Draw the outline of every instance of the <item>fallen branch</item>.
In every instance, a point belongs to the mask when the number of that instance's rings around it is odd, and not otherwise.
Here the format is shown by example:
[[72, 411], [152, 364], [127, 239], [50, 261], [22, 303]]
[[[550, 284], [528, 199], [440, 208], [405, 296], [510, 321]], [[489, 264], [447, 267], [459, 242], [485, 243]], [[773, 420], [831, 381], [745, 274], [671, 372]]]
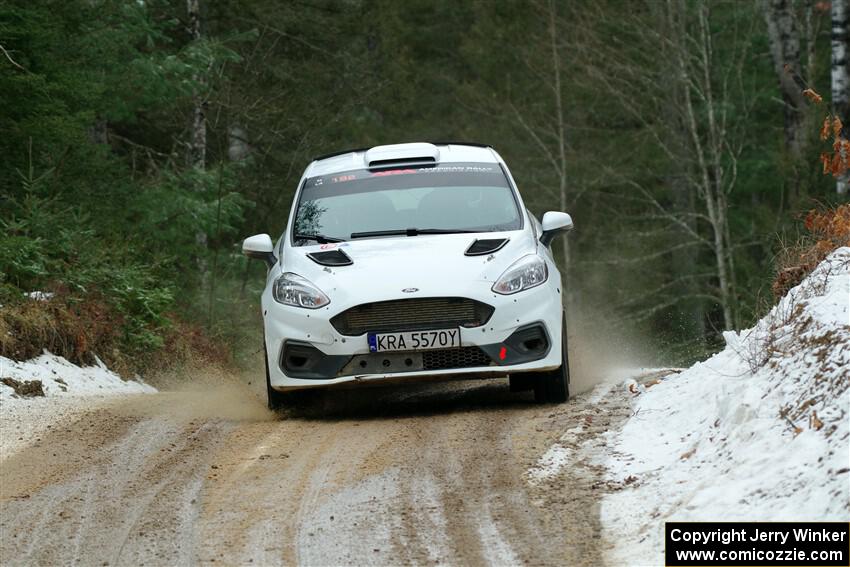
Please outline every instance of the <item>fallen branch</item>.
[[5, 47], [0, 43], [0, 49], [3, 53], [9, 62], [15, 67], [27, 73], [31, 73], [31, 72], [15, 61]]

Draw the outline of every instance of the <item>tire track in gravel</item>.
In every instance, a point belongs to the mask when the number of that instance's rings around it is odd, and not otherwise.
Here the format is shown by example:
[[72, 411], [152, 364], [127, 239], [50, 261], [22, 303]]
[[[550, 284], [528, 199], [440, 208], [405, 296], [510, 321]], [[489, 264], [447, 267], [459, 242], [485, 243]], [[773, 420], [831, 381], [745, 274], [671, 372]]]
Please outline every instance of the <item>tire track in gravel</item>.
[[[82, 423], [94, 420], [107, 425], [97, 429], [82, 427], [86, 431], [97, 431], [90, 437], [79, 437], [75, 445], [64, 433], [54, 440], [47, 436], [44, 445], [55, 447], [46, 459], [42, 448], [22, 452], [0, 463], [0, 478], [4, 487], [15, 491], [11, 497], [0, 500], [0, 558], [4, 565], [46, 565], [63, 564], [100, 565], [135, 565], [151, 561], [161, 564], [187, 564], [192, 562], [192, 511], [205, 467], [199, 465], [214, 447], [228, 425], [222, 422], [181, 423], [168, 420], [132, 417], [124, 414], [123, 402], [116, 407], [99, 409], [95, 414], [82, 416]], [[75, 467], [63, 472], [63, 454], [58, 452], [57, 446], [67, 449], [73, 455], [86, 453], [84, 458], [74, 461]], [[25, 476], [34, 473], [28, 484]]]
[[[403, 389], [328, 393], [332, 403], [271, 419], [264, 411], [187, 411], [190, 406], [203, 406], [192, 393], [145, 396], [102, 406], [42, 438], [42, 442], [0, 461], [0, 564], [158, 565], [233, 564], [245, 565], [440, 564], [601, 565], [598, 496], [616, 488], [600, 482], [600, 465], [580, 451], [628, 416], [626, 396], [581, 397], [564, 405], [542, 406], [531, 403], [529, 396], [510, 393], [504, 381], [483, 381]], [[541, 482], [530, 483], [526, 472], [554, 442], [575, 451], [569, 466]]]

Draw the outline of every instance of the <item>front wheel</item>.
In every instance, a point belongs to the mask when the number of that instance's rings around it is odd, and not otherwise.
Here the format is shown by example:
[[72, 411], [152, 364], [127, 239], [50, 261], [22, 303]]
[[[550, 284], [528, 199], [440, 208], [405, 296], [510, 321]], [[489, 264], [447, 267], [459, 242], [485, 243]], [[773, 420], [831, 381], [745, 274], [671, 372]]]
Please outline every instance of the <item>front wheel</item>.
[[569, 398], [569, 369], [566, 318], [562, 318], [562, 363], [560, 368], [550, 371], [540, 373], [534, 386], [535, 401], [543, 403], [561, 403], [566, 402]]
[[282, 393], [272, 388], [270, 382], [270, 375], [268, 363], [268, 358], [266, 346], [264, 340], [263, 344], [264, 360], [266, 377], [267, 391], [267, 405], [270, 410], [275, 411], [282, 409], [285, 403], [285, 395]]

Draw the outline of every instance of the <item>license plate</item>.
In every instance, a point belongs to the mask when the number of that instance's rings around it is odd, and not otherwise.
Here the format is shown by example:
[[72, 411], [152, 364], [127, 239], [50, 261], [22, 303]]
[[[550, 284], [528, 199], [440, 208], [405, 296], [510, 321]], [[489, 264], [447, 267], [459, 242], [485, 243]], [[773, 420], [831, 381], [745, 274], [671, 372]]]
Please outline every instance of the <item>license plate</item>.
[[458, 328], [448, 329], [387, 333], [367, 333], [370, 352], [408, 351], [438, 349], [456, 347], [460, 347], [460, 333]]

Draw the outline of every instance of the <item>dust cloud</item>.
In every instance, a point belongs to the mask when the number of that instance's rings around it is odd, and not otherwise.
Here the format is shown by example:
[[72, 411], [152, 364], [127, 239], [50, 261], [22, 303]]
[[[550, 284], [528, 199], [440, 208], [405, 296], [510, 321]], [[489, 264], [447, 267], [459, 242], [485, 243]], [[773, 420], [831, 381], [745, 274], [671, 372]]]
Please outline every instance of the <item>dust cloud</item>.
[[150, 378], [149, 382], [160, 390], [160, 395], [137, 397], [126, 404], [125, 411], [134, 415], [168, 417], [183, 421], [218, 419], [229, 421], [265, 421], [279, 418], [275, 413], [267, 410], [262, 370], [238, 370], [226, 369], [215, 365], [192, 363], [178, 369], [160, 373]]
[[590, 390], [598, 384], [615, 382], [622, 379], [624, 369], [633, 369], [651, 365], [648, 345], [620, 323], [618, 319], [599, 308], [587, 305], [567, 311], [570, 366], [570, 387], [571, 395], [577, 395]]

